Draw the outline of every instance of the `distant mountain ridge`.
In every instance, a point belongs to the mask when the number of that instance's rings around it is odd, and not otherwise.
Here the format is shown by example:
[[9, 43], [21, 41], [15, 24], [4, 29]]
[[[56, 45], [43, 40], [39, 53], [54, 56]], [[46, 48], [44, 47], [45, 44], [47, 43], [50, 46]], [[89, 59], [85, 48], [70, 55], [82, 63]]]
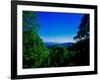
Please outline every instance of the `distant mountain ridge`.
[[54, 46], [55, 45], [66, 46], [70, 46], [74, 43], [70, 42], [64, 42], [60, 43], [54, 42], [44, 42], [44, 45], [47, 47]]

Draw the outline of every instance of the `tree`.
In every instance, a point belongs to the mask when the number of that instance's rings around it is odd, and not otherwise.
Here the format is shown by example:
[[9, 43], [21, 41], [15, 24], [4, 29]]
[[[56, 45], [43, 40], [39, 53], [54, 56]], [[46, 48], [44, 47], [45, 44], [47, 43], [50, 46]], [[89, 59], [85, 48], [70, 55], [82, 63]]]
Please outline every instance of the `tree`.
[[23, 11], [23, 31], [27, 31], [32, 30], [32, 31], [37, 33], [39, 28], [39, 25], [37, 21], [37, 17], [36, 12], [30, 11]]
[[[78, 41], [77, 42], [75, 45], [75, 50], [78, 50], [80, 53], [79, 58], [80, 56], [80, 63], [84, 65], [89, 65], [89, 23], [90, 25], [89, 20], [89, 14], [86, 14], [82, 17], [81, 22], [79, 26], [79, 31], [78, 31], [76, 36], [73, 38]], [[84, 60], [84, 58], [85, 58], [85, 59]]]
[[39, 26], [37, 21], [37, 17], [36, 12], [30, 11], [23, 11], [23, 68], [31, 68], [44, 67], [48, 65], [47, 61], [48, 55], [49, 54], [47, 49], [44, 45], [41, 38], [38, 36], [38, 32]]
[[82, 17], [81, 22], [79, 26], [79, 32], [78, 30], [76, 37], [75, 35], [74, 39], [79, 41], [82, 40], [89, 39], [89, 14], [86, 14]]

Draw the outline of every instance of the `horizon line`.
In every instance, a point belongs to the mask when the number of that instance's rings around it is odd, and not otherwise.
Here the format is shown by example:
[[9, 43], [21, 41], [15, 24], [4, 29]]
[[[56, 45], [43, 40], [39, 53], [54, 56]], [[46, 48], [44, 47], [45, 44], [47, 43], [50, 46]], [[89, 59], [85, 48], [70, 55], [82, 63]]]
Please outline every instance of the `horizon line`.
[[66, 43], [71, 42], [72, 43], [76, 43], [76, 41], [64, 41], [60, 42], [56, 41], [44, 41], [42, 42], [47, 42], [58, 43]]

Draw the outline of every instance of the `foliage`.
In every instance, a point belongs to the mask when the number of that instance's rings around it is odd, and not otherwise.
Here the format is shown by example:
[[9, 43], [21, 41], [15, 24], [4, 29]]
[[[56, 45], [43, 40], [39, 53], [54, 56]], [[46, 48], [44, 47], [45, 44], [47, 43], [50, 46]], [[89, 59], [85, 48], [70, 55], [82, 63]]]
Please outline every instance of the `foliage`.
[[48, 60], [49, 64], [49, 67], [56, 67], [69, 66], [78, 66], [83, 64], [79, 61], [82, 60], [80, 58], [81, 54], [79, 50], [75, 50], [71, 49], [73, 47], [74, 49], [74, 43], [73, 45], [68, 47], [55, 45], [55, 46], [48, 47], [49, 51], [50, 49], [49, 53], [50, 51], [49, 58], [49, 62]]
[[[68, 56], [68, 52], [66, 48], [62, 46], [58, 46], [57, 45], [49, 47], [50, 52], [49, 57], [49, 66], [60, 66], [64, 63], [64, 59], [66, 58], [70, 58]], [[67, 57], [65, 57], [65, 56], [66, 56]]]
[[[46, 47], [44, 45], [40, 37], [38, 36], [37, 32], [36, 28], [37, 30], [38, 25], [35, 24], [36, 20], [35, 22], [36, 18], [36, 14], [32, 12], [28, 11], [29, 12], [25, 11], [23, 13], [23, 30], [24, 28], [23, 33], [23, 68], [30, 68], [34, 67], [34, 68], [38, 67], [47, 66], [47, 62], [46, 61], [48, 60], [46, 60], [48, 56], [48, 51]], [[34, 21], [34, 25], [33, 23]]]
[[37, 33], [39, 28], [39, 25], [37, 21], [37, 17], [36, 12], [30, 11], [23, 11], [23, 31], [25, 31], [32, 30], [32, 31]]
[[78, 30], [76, 37], [75, 35], [74, 39], [79, 41], [85, 39], [89, 39], [89, 14], [85, 14], [81, 20], [81, 22], [79, 26], [79, 32]]
[[[80, 54], [79, 58], [80, 56], [80, 63], [82, 63], [84, 65], [89, 65], [89, 39], [90, 41], [89, 36], [89, 23], [90, 25], [89, 20], [89, 14], [85, 14], [83, 17], [79, 26], [79, 31], [77, 32], [77, 36], [74, 37], [75, 40], [77, 40], [77, 42], [74, 47], [76, 49], [74, 50], [79, 50], [81, 54]], [[85, 58], [85, 59], [84, 60], [84, 58]]]

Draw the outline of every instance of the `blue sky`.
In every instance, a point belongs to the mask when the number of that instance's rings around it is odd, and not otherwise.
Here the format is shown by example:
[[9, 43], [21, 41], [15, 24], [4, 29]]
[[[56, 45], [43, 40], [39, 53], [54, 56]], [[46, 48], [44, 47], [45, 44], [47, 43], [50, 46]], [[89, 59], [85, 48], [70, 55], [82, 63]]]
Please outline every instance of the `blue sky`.
[[41, 37], [44, 42], [74, 42], [73, 38], [76, 34], [78, 30], [79, 25], [81, 21], [81, 17], [82, 18], [84, 14], [72, 13], [66, 13], [52, 12], [37, 12], [38, 18], [38, 22], [40, 26], [39, 32], [38, 32], [40, 37]]

